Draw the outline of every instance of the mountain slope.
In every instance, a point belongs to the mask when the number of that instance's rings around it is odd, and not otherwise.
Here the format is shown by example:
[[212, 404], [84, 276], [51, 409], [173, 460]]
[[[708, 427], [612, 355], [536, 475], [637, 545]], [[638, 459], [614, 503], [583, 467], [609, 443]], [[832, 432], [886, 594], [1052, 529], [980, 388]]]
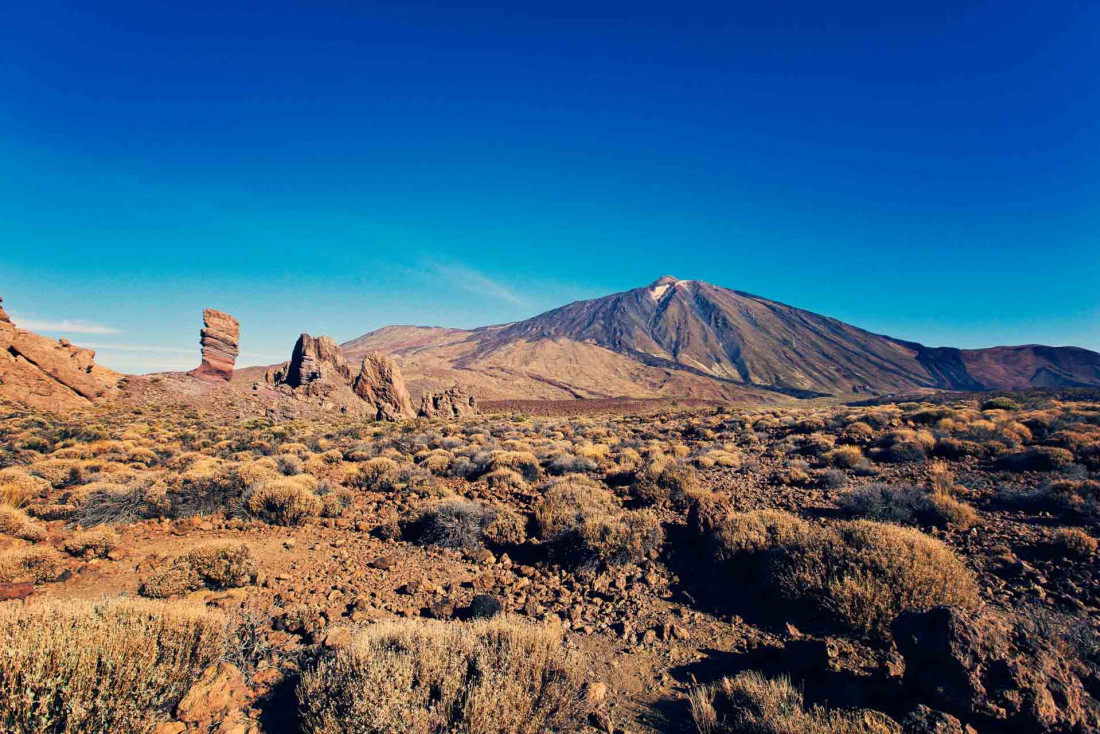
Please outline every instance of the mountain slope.
[[1072, 347], [1021, 346], [974, 350], [933, 348], [872, 333], [833, 319], [759, 297], [697, 281], [684, 281], [665, 276], [646, 287], [567, 305], [520, 322], [471, 330], [389, 326], [342, 345], [349, 356], [375, 349], [394, 354], [412, 385], [456, 381], [486, 393], [484, 397], [645, 397], [668, 396], [731, 398], [783, 393], [800, 397], [895, 392], [924, 388], [972, 390], [1091, 385], [1100, 385], [1100, 354]]

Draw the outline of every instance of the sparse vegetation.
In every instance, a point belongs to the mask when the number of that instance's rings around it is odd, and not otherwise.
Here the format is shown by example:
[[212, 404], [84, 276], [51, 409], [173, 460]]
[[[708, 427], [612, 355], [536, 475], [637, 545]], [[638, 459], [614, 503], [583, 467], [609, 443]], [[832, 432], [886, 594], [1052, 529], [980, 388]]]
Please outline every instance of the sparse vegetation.
[[149, 731], [169, 719], [176, 705], [201, 671], [221, 656], [224, 643], [224, 619], [199, 608], [138, 600], [80, 601], [39, 600], [25, 605], [0, 604], [0, 715], [5, 733], [17, 734]]
[[579, 659], [564, 649], [559, 634], [520, 621], [498, 618], [465, 624], [398, 622], [373, 625], [357, 632], [349, 645], [329, 654], [303, 675], [297, 692], [303, 714], [303, 731], [313, 734], [339, 734], [349, 731], [384, 734], [397, 731], [461, 731], [473, 734], [540, 734], [544, 732], [578, 730], [585, 714], [582, 692], [583, 674]]

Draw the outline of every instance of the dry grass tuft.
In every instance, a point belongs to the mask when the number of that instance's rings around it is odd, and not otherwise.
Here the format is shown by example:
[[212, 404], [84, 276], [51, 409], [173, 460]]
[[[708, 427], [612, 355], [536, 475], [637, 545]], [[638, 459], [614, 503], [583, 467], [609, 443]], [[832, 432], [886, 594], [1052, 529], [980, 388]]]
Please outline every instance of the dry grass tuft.
[[76, 534], [65, 542], [63, 546], [64, 550], [71, 555], [87, 558], [104, 558], [120, 543], [120, 536], [109, 528], [97, 528]]
[[63, 565], [63, 559], [60, 553], [50, 546], [37, 546], [33, 547], [10, 550], [0, 553], [0, 582], [10, 582], [25, 579], [30, 579], [37, 583], [53, 580], [61, 570]]
[[302, 731], [308, 734], [395, 734], [399, 732], [464, 732], [468, 734], [536, 734], [580, 730], [585, 712], [582, 697], [583, 669], [578, 659], [563, 648], [560, 632], [504, 617], [470, 623], [387, 622], [360, 629], [349, 645], [332, 652], [303, 674], [297, 692], [302, 714]]
[[289, 526], [300, 525], [319, 516], [323, 508], [322, 500], [315, 492], [318, 483], [311, 475], [302, 474], [297, 476], [281, 477], [265, 481], [249, 489], [244, 498], [244, 506], [248, 513], [270, 524]]
[[204, 588], [218, 589], [244, 586], [250, 583], [255, 573], [255, 562], [250, 549], [246, 544], [227, 541], [221, 541], [195, 547], [176, 558], [145, 580], [139, 592], [144, 596], [155, 598], [164, 598]]
[[224, 640], [224, 620], [202, 609], [140, 600], [119, 600], [92, 602], [46, 600], [0, 608], [0, 712], [4, 731], [13, 734], [81, 734], [85, 732], [147, 732], [168, 719], [173, 709], [202, 670], [221, 656]]
[[755, 671], [749, 671], [732, 678], [724, 678], [716, 684], [696, 687], [688, 697], [694, 723], [699, 734], [733, 734], [742, 732], [756, 734], [900, 734], [902, 728], [886, 716], [869, 710], [847, 711], [830, 710], [817, 706], [806, 708], [802, 695], [787, 678], [767, 679]]

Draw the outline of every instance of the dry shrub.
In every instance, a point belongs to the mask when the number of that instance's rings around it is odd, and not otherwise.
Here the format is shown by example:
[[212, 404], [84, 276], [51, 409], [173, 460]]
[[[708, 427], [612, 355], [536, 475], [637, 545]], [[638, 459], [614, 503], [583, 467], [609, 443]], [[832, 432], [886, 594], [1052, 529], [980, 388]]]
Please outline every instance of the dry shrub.
[[84, 463], [79, 460], [58, 460], [39, 461], [28, 468], [31, 474], [46, 480], [54, 487], [61, 487], [79, 482], [84, 476]]
[[535, 509], [535, 517], [541, 539], [551, 544], [556, 555], [567, 562], [579, 564], [600, 563], [609, 565], [642, 561], [655, 556], [663, 541], [663, 531], [657, 517], [648, 510], [625, 511], [606, 487], [581, 475], [568, 476], [549, 485]]
[[0, 717], [9, 734], [82, 734], [86, 732], [147, 732], [170, 719], [175, 707], [203, 669], [217, 661], [224, 650], [224, 619], [199, 608], [132, 599], [105, 601], [41, 600], [22, 605], [4, 605], [0, 610]]
[[248, 513], [270, 524], [289, 526], [299, 525], [319, 516], [323, 506], [322, 500], [316, 494], [317, 481], [310, 475], [298, 475], [291, 477], [283, 477], [265, 481], [249, 489], [244, 498], [244, 506]]
[[850, 470], [864, 467], [868, 463], [859, 447], [851, 445], [843, 445], [827, 453], [825, 457], [831, 466]]
[[1078, 528], [1060, 528], [1054, 535], [1051, 541], [1051, 546], [1056, 555], [1079, 559], [1085, 559], [1094, 555], [1100, 545], [1097, 540]]
[[731, 678], [724, 678], [715, 684], [695, 687], [688, 697], [692, 716], [698, 734], [735, 734], [744, 732], [754, 734], [901, 734], [901, 727], [883, 714], [869, 710], [845, 711], [829, 710], [819, 706], [807, 708], [801, 692], [785, 677], [769, 680], [758, 672], [748, 671]]
[[255, 562], [250, 549], [246, 544], [227, 541], [220, 541], [195, 547], [174, 559], [145, 580], [139, 592], [144, 596], [155, 598], [163, 598], [204, 588], [219, 589], [248, 585], [255, 573]]
[[221, 510], [235, 508], [239, 503], [245, 487], [234, 466], [226, 466], [205, 456], [196, 460], [177, 477], [173, 477], [173, 484], [168, 493], [173, 513], [178, 516], [208, 515]]
[[1059, 471], [1067, 468], [1073, 463], [1074, 457], [1073, 453], [1063, 448], [1043, 446], [1038, 446], [1012, 452], [1001, 457], [999, 462], [1002, 467], [1011, 471]]
[[7, 535], [33, 542], [37, 542], [46, 538], [46, 530], [32, 521], [24, 511], [0, 503], [0, 534]]
[[16, 467], [0, 469], [0, 505], [6, 505], [14, 507], [22, 507], [32, 498], [49, 490], [51, 486], [49, 482], [41, 477], [33, 476]]
[[89, 558], [105, 558], [111, 551], [117, 547], [120, 541], [118, 534], [108, 528], [97, 528], [79, 533], [65, 541], [62, 548], [71, 555]]
[[506, 508], [495, 508], [495, 516], [489, 524], [482, 529], [486, 541], [496, 546], [519, 545], [527, 540], [527, 517]]
[[512, 469], [500, 468], [485, 474], [482, 478], [491, 490], [502, 491], [522, 492], [527, 490], [528, 486], [521, 475]]
[[491, 455], [488, 466], [490, 470], [504, 468], [511, 469], [520, 473], [526, 481], [531, 482], [538, 480], [540, 468], [538, 460], [533, 453], [525, 451], [496, 451]]
[[320, 516], [327, 518], [334, 518], [341, 517], [354, 503], [355, 494], [350, 490], [346, 488], [340, 488], [328, 492], [321, 496], [322, 506]]
[[236, 474], [245, 487], [278, 477], [280, 473], [277, 462], [268, 456], [257, 460], [239, 464], [236, 468]]
[[423, 543], [447, 547], [469, 549], [479, 547], [483, 542], [485, 528], [491, 524], [495, 516], [495, 511], [476, 502], [457, 498], [443, 502], [423, 512], [417, 522], [417, 540]]
[[793, 612], [813, 610], [835, 624], [873, 637], [886, 634], [888, 625], [901, 611], [948, 604], [972, 609], [978, 602], [976, 577], [947, 545], [914, 529], [866, 521], [843, 522], [832, 526], [816, 526], [777, 510], [733, 514], [714, 525], [710, 538], [715, 558], [743, 582], [759, 580], [765, 590], [789, 603]]
[[433, 474], [439, 476], [446, 474], [449, 469], [454, 458], [451, 452], [441, 449], [434, 449], [429, 452], [419, 460], [421, 465]]
[[1062, 479], [1048, 483], [1037, 489], [1027, 492], [1017, 492], [1009, 488], [1004, 488], [998, 496], [1001, 501], [1011, 505], [1020, 505], [1037, 510], [1051, 512], [1059, 516], [1063, 521], [1072, 522], [1095, 523], [1100, 522], [1100, 481], [1092, 480], [1076, 480]]
[[632, 489], [633, 494], [645, 503], [651, 505], [662, 505], [670, 503], [677, 505], [683, 504], [686, 493], [690, 491], [696, 482], [696, 472], [690, 465], [678, 463], [665, 457], [658, 457], [653, 461], [649, 462], [638, 473]]
[[579, 659], [562, 648], [561, 633], [514, 619], [498, 618], [461, 624], [408, 621], [379, 623], [359, 630], [349, 645], [330, 652], [302, 675], [297, 694], [302, 714], [302, 731], [308, 734], [397, 734], [401, 732], [464, 732], [468, 734], [540, 734], [553, 731], [579, 731], [584, 725], [585, 707], [582, 697], [583, 667]]
[[107, 524], [129, 524], [148, 518], [160, 516], [170, 511], [169, 501], [162, 485], [138, 485], [129, 487], [121, 485], [105, 483], [98, 483], [86, 493], [73, 515], [73, 519], [81, 525], [88, 526]]
[[50, 546], [37, 546], [33, 547], [9, 550], [0, 553], [0, 582], [9, 582], [25, 579], [31, 579], [37, 583], [53, 580], [61, 570], [63, 565], [63, 559], [60, 553]]
[[875, 483], [844, 492], [837, 499], [838, 508], [847, 516], [903, 524], [918, 524], [942, 527], [950, 526], [965, 528], [973, 524], [977, 518], [975, 511], [967, 505], [945, 492], [930, 491], [907, 485], [891, 485]]

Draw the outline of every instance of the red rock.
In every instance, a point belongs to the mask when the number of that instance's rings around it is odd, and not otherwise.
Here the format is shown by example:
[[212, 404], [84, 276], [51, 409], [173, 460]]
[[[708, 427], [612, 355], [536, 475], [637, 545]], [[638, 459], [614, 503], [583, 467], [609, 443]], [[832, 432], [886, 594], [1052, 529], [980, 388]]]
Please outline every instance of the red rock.
[[372, 352], [364, 356], [359, 373], [355, 380], [353, 388], [356, 395], [376, 409], [376, 419], [380, 420], [397, 421], [412, 418], [414, 414], [410, 397], [400, 370], [392, 358], [380, 352]]
[[187, 374], [203, 379], [214, 381], [229, 381], [232, 377], [236, 358], [239, 352], [239, 322], [231, 315], [212, 309], [204, 309], [204, 326], [200, 335], [200, 343], [202, 347], [202, 364]]
[[46, 410], [58, 410], [81, 407], [108, 400], [115, 395], [121, 375], [94, 364], [95, 351], [78, 347], [63, 339], [57, 341], [17, 327], [0, 307], [0, 396]]
[[178, 705], [176, 714], [179, 721], [198, 726], [201, 731], [207, 731], [217, 724], [238, 718], [241, 711], [247, 703], [251, 694], [240, 671], [230, 663], [222, 662], [205, 670], [198, 681], [193, 685]]
[[20, 582], [0, 583], [0, 601], [15, 600], [21, 600], [26, 598], [32, 594], [34, 590], [34, 583], [30, 581]]

